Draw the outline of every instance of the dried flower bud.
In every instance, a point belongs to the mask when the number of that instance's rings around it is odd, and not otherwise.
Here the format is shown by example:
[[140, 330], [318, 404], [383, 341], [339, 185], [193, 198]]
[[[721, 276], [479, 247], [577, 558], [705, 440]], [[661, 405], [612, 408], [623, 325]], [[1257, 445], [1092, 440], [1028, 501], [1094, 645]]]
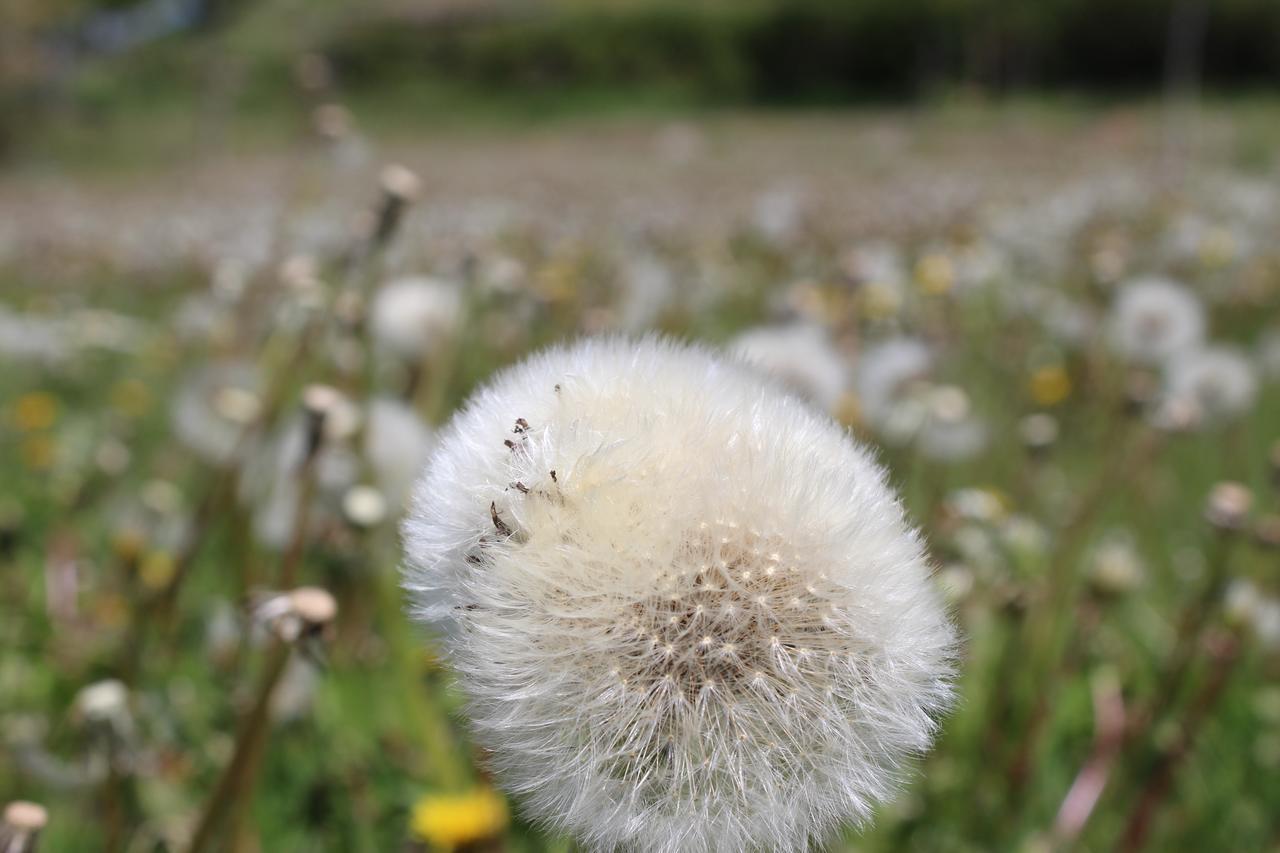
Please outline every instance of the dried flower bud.
[[1059, 427], [1057, 419], [1046, 413], [1036, 413], [1024, 417], [1019, 424], [1019, 435], [1024, 445], [1030, 453], [1037, 455], [1042, 455], [1050, 449], [1056, 442], [1059, 436]]
[[306, 92], [320, 92], [331, 87], [333, 82], [333, 70], [330, 61], [322, 54], [314, 52], [309, 52], [299, 56], [294, 65], [295, 77], [299, 86]]
[[255, 618], [282, 642], [291, 643], [303, 637], [317, 634], [331, 622], [337, 613], [337, 603], [331, 594], [319, 587], [300, 587], [291, 591], [269, 595], [260, 601], [254, 611]]
[[1280, 514], [1269, 514], [1259, 519], [1254, 525], [1254, 535], [1256, 543], [1263, 547], [1280, 549]]
[[350, 112], [342, 104], [332, 103], [325, 103], [315, 109], [312, 115], [312, 124], [317, 134], [323, 138], [332, 142], [339, 140], [347, 136], [352, 132], [353, 124]]
[[1094, 552], [1089, 571], [1089, 581], [1093, 590], [1101, 596], [1116, 597], [1132, 592], [1140, 586], [1145, 574], [1141, 558], [1128, 537], [1114, 537], [1098, 546]]
[[128, 712], [128, 690], [124, 683], [116, 679], [106, 679], [89, 685], [81, 689], [77, 695], [74, 704], [77, 715], [90, 722], [108, 721]]
[[1135, 416], [1142, 414], [1151, 405], [1158, 395], [1159, 387], [1159, 382], [1156, 376], [1146, 370], [1138, 370], [1131, 373], [1126, 380], [1125, 389], [1125, 406], [1128, 413]]
[[241, 426], [248, 425], [258, 418], [261, 408], [261, 400], [254, 391], [233, 385], [228, 385], [217, 389], [214, 393], [212, 404], [215, 411], [228, 422]]
[[39, 832], [47, 825], [48, 813], [44, 807], [34, 802], [17, 800], [6, 805], [0, 818], [0, 850], [4, 853], [34, 853]]
[[1212, 525], [1222, 531], [1236, 531], [1244, 527], [1252, 506], [1253, 498], [1251, 491], [1241, 484], [1234, 482], [1223, 482], [1214, 486], [1210, 493], [1205, 506], [1205, 518]]
[[326, 422], [339, 408], [343, 402], [343, 395], [336, 389], [328, 385], [314, 384], [303, 390], [303, 408], [307, 418], [306, 423], [307, 430], [306, 449], [304, 458], [309, 459], [320, 449], [326, 434]]
[[280, 281], [288, 288], [298, 290], [305, 290], [318, 285], [319, 270], [316, 259], [309, 255], [294, 255], [285, 260], [281, 265], [279, 271]]
[[421, 181], [410, 169], [398, 164], [393, 164], [384, 168], [380, 174], [380, 185], [387, 196], [396, 198], [403, 202], [413, 202], [418, 196], [421, 189]]
[[376, 488], [365, 485], [358, 485], [348, 490], [343, 498], [343, 510], [346, 517], [353, 525], [366, 528], [373, 527], [385, 520], [387, 512], [387, 503], [382, 493]]
[[316, 628], [322, 627], [330, 622], [336, 616], [337, 610], [336, 601], [330, 593], [323, 589], [316, 587], [299, 587], [288, 593], [295, 613], [309, 626]]
[[421, 182], [415, 174], [402, 165], [390, 165], [383, 169], [380, 176], [380, 182], [383, 192], [383, 196], [372, 235], [373, 246], [382, 246], [393, 236], [401, 221], [404, 211], [418, 196], [421, 190]]

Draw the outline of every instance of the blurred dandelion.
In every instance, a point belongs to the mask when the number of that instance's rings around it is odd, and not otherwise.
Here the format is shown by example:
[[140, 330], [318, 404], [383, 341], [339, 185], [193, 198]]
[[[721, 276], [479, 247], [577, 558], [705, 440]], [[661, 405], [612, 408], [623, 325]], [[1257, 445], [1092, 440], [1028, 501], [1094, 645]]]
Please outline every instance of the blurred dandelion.
[[1205, 324], [1204, 308], [1199, 299], [1183, 285], [1164, 278], [1145, 277], [1132, 280], [1122, 285], [1112, 307], [1110, 334], [1112, 346], [1119, 355], [1136, 363], [1147, 365], [1161, 365], [1176, 355], [1200, 344], [1204, 336]]
[[848, 386], [848, 369], [845, 361], [821, 328], [808, 325], [793, 325], [784, 327], [763, 327], [747, 330], [730, 342], [729, 349], [828, 412], [834, 412]]
[[410, 819], [410, 828], [413, 835], [440, 850], [453, 851], [499, 836], [506, 827], [508, 820], [507, 804], [500, 794], [488, 788], [482, 788], [459, 794], [426, 794], [414, 804]]

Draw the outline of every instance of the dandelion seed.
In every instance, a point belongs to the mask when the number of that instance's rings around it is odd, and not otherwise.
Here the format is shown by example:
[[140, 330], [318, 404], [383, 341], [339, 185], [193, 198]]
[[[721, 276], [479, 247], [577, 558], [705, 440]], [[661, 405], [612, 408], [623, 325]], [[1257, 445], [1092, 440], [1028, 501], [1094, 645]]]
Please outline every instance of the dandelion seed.
[[[801, 851], [847, 822], [862, 822], [898, 789], [905, 759], [929, 747], [938, 715], [947, 707], [953, 632], [931, 585], [921, 544], [872, 459], [834, 423], [761, 383], [749, 371], [699, 350], [651, 340], [594, 342], [542, 354], [500, 376], [452, 421], [431, 461], [404, 526], [409, 587], [421, 616], [444, 630], [446, 649], [469, 698], [476, 737], [490, 752], [499, 779], [541, 821], [576, 835], [592, 849]], [[520, 455], [501, 447], [515, 410], [539, 428]], [[512, 481], [541, 482], [552, 468], [561, 472], [556, 494], [511, 491]], [[796, 571], [769, 572], [771, 554], [785, 555]]]

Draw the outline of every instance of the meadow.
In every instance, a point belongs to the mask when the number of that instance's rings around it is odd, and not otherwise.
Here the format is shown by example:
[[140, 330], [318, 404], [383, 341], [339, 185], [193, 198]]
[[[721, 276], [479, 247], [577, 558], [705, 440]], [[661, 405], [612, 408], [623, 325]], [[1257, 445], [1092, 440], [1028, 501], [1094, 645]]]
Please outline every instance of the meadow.
[[573, 840], [546, 835], [497, 791], [466, 731], [461, 696], [400, 591], [398, 519], [443, 423], [487, 376], [542, 346], [586, 335], [659, 333], [707, 343], [750, 360], [874, 447], [925, 539], [963, 638], [955, 708], [901, 796], [836, 850], [1280, 850], [1280, 224], [1274, 103], [1212, 104], [1171, 115], [1156, 105], [962, 105], [846, 113], [715, 113], [439, 126], [317, 101], [263, 132], [131, 132], [52, 144], [0, 177], [0, 802], [34, 800], [48, 810], [41, 850], [575, 850]]

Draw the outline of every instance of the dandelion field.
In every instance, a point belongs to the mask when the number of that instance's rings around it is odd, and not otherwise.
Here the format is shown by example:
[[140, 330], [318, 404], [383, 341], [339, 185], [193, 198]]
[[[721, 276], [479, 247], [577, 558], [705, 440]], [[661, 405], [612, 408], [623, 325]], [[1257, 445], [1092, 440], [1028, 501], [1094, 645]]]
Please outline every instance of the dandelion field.
[[0, 176], [0, 714], [0, 801], [35, 800], [48, 810], [42, 850], [575, 850], [573, 840], [546, 834], [500, 796], [465, 728], [462, 697], [401, 592], [399, 523], [412, 485], [451, 413], [495, 371], [546, 345], [586, 335], [661, 333], [737, 352], [872, 446], [922, 533], [962, 637], [954, 708], [898, 798], [835, 850], [1274, 850], [1280, 843], [1280, 216], [1273, 107], [1205, 107], [1192, 145], [1175, 145], [1157, 108], [993, 110], [607, 121], [379, 135], [330, 104], [283, 138], [235, 152], [57, 175], [44, 164]]

